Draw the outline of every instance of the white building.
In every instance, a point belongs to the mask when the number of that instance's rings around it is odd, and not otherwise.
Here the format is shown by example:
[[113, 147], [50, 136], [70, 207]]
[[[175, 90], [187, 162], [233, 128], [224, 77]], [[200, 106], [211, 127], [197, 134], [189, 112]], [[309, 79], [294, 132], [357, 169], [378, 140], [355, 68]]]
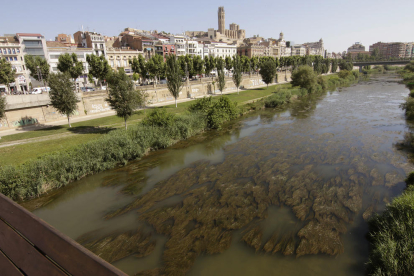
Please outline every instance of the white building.
[[291, 55], [294, 56], [305, 56], [307, 51], [305, 46], [304, 46], [300, 44], [296, 44], [298, 45], [293, 45], [291, 48]]
[[229, 44], [228, 44], [224, 42], [218, 42], [212, 41], [212, 42], [204, 44], [204, 50], [203, 52], [204, 56], [222, 57], [224, 59], [227, 57], [232, 57], [237, 54], [237, 45]]
[[118, 70], [118, 68], [123, 68], [126, 74], [130, 75], [134, 74], [128, 60], [132, 60], [134, 57], [138, 59], [139, 55], [144, 55], [143, 51], [141, 51], [130, 49], [126, 49], [110, 48], [108, 49], [107, 50], [107, 57], [109, 64], [114, 70]]
[[82, 87], [88, 84], [88, 78], [87, 76], [89, 72], [88, 68], [88, 64], [86, 60], [86, 56], [89, 55], [96, 54], [92, 48], [81, 48], [74, 46], [69, 46], [57, 41], [47, 41], [48, 57], [51, 70], [52, 73], [56, 73], [60, 71], [57, 68], [59, 56], [66, 54], [72, 55], [74, 52], [77, 56], [78, 60], [82, 62], [84, 70], [82, 75], [76, 80], [76, 84], [77, 88]]
[[73, 34], [74, 38], [76, 44], [77, 43], [79, 48], [92, 48], [94, 53], [94, 54], [98, 56], [103, 55], [106, 57], [106, 45], [105, 41], [104, 36], [99, 34], [100, 33], [83, 31], [79, 31]]
[[170, 44], [174, 44], [175, 45], [176, 55], [179, 56], [186, 55], [187, 51], [186, 50], [186, 37], [182, 35], [176, 35], [170, 37]]

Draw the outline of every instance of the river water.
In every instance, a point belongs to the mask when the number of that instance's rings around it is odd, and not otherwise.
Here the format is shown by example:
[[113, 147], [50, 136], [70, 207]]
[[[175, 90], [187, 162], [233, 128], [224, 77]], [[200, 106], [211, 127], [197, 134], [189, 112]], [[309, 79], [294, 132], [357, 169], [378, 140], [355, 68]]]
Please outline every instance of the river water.
[[146, 275], [306, 275], [364, 275], [364, 264], [368, 259], [367, 220], [373, 213], [382, 211], [387, 203], [403, 191], [405, 175], [414, 169], [407, 161], [407, 156], [395, 148], [395, 143], [403, 139], [407, 126], [400, 105], [409, 92], [394, 75], [381, 75], [364, 82], [292, 104], [284, 110], [268, 110], [249, 114], [221, 131], [212, 131], [180, 143], [168, 149], [155, 152], [124, 167], [87, 177], [58, 191], [24, 204], [38, 216], [59, 230], [132, 276], [140, 272]]

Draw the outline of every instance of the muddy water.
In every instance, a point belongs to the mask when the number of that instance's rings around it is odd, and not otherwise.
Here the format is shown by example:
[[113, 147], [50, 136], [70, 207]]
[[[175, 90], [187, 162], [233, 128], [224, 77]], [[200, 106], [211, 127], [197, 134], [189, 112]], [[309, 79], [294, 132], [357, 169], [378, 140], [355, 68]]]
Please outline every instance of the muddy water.
[[164, 275], [364, 275], [364, 264], [367, 260], [368, 250], [366, 220], [375, 212], [381, 211], [387, 202], [403, 191], [405, 175], [414, 169], [407, 161], [406, 156], [393, 145], [402, 138], [407, 127], [399, 105], [409, 91], [391, 74], [292, 104], [285, 110], [269, 110], [252, 114], [239, 120], [222, 132], [210, 132], [181, 143], [169, 149], [156, 152], [147, 157], [128, 166], [85, 178], [59, 191], [26, 204], [37, 215], [64, 233], [129, 274]]

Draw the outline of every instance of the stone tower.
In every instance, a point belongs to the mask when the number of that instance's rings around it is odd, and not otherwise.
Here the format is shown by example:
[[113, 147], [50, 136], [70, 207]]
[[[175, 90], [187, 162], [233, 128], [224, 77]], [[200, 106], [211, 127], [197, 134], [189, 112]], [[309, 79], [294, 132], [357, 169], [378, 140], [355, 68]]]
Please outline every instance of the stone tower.
[[218, 12], [218, 30], [221, 34], [225, 34], [225, 16], [224, 7], [219, 7]]

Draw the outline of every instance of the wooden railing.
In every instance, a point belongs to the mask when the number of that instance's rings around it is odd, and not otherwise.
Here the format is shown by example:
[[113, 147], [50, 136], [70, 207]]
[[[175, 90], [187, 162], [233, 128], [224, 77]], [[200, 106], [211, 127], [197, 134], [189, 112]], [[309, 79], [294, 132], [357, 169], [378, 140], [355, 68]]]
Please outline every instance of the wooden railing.
[[49, 225], [5, 196], [0, 193], [0, 275], [12, 276], [17, 275], [37, 276], [44, 275], [50, 276], [59, 275], [88, 276], [92, 275], [107, 276], [121, 275], [126, 276], [126, 274], [116, 268], [98, 257]]

